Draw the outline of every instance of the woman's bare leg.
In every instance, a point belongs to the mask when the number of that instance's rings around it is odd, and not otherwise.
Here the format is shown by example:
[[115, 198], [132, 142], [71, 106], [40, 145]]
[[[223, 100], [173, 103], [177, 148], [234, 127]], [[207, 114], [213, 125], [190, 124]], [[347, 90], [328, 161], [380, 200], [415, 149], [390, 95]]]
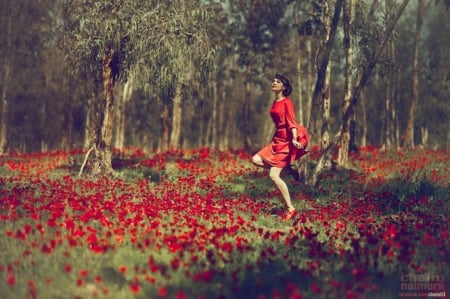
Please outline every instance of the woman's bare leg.
[[280, 191], [285, 202], [288, 208], [288, 211], [292, 211], [296, 209], [294, 207], [292, 204], [287, 184], [281, 179], [280, 175], [283, 169], [284, 168], [272, 167], [270, 169], [269, 175], [272, 181], [273, 181]]
[[256, 154], [252, 157], [252, 163], [257, 166], [260, 167], [266, 167], [266, 165], [262, 159], [260, 155]]

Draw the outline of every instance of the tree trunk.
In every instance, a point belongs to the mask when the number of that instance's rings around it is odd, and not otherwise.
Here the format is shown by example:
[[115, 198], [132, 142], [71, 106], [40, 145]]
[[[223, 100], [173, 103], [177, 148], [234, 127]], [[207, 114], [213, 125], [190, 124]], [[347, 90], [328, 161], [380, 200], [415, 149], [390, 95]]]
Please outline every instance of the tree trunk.
[[1, 112], [0, 135], [0, 154], [6, 153], [7, 148], [7, 135], [9, 108], [8, 93], [8, 89], [10, 77], [10, 66], [8, 62], [5, 62], [4, 67], [4, 74], [1, 104]]
[[242, 109], [243, 117], [243, 138], [244, 138], [243, 142], [244, 150], [249, 150], [251, 147], [251, 142], [249, 134], [250, 112], [251, 90], [252, 67], [252, 60], [250, 57], [250, 61], [246, 71], [245, 92], [245, 96], [243, 100], [243, 105]]
[[[305, 115], [304, 123], [302, 124], [309, 124], [311, 120], [312, 103], [313, 99], [314, 83], [314, 79], [313, 75], [314, 71], [314, 67], [313, 63], [309, 62], [307, 65], [306, 86], [307, 87], [306, 92], [306, 99], [305, 107], [303, 107], [303, 108]], [[312, 45], [311, 38], [307, 38], [305, 42], [305, 47], [306, 51], [305, 56], [309, 58], [311, 57], [312, 53]]]
[[322, 88], [322, 118], [321, 141], [321, 150], [325, 149], [328, 145], [330, 141], [330, 125], [329, 121], [330, 119], [331, 101], [330, 82], [331, 74], [331, 70], [330, 65], [328, 65], [325, 76], [324, 84]]
[[170, 149], [174, 149], [179, 148], [180, 142], [181, 127], [182, 117], [182, 87], [180, 82], [176, 89], [175, 95], [173, 101], [171, 127], [169, 146]]
[[[298, 33], [296, 36], [296, 41], [295, 46], [294, 53], [296, 53], [296, 58], [297, 80], [297, 90], [298, 88], [296, 105], [297, 109], [297, 114], [298, 118], [297, 119], [300, 124], [304, 124], [303, 102], [303, 87], [306, 85], [302, 83], [303, 68], [302, 64], [304, 59], [302, 54], [303, 54], [302, 48], [303, 40], [302, 36]], [[294, 24], [300, 24], [301, 20], [299, 15], [300, 7], [300, 2], [298, 1], [294, 3]]]
[[[352, 97], [353, 77], [352, 72], [354, 67], [353, 52], [353, 37], [352, 30], [355, 8], [355, 4], [353, 0], [346, 0], [344, 6], [343, 21], [344, 27], [344, 48], [346, 65], [345, 74], [345, 90], [342, 110], [344, 115], [348, 108]], [[337, 164], [342, 167], [348, 167], [348, 157], [351, 135], [351, 119], [348, 121], [342, 124], [342, 136], [340, 144]]]
[[3, 79], [2, 86], [1, 111], [0, 136], [0, 154], [6, 153], [7, 147], [8, 123], [9, 108], [8, 91], [11, 75], [11, 65], [10, 60], [11, 42], [12, 18], [11, 13], [8, 17], [8, 22], [6, 28], [6, 39], [7, 39], [5, 47], [7, 52], [7, 54], [3, 56]]
[[429, 4], [425, 4], [425, 0], [418, 0], [418, 4], [417, 13], [415, 33], [414, 40], [414, 48], [412, 66], [412, 95], [411, 104], [409, 110], [407, 125], [404, 137], [404, 146], [408, 148], [414, 148], [414, 128], [415, 116], [417, 108], [419, 95], [419, 76], [420, 68], [419, 64], [420, 56], [420, 37], [423, 25], [423, 21], [426, 10]]
[[[322, 112], [322, 116], [321, 139], [321, 148], [322, 150], [327, 147], [330, 141], [330, 126], [329, 119], [330, 121], [331, 99], [330, 85], [331, 73], [331, 55], [328, 60], [327, 67], [325, 73], [324, 83], [322, 87], [321, 97], [322, 103], [321, 102]], [[329, 12], [328, 2], [325, 0], [324, 11], [324, 21], [326, 33], [326, 44], [330, 38], [331, 30], [331, 20]]]
[[[394, 127], [395, 115], [395, 107], [394, 102], [396, 83], [395, 76], [396, 78], [395, 71], [390, 71], [384, 79], [386, 84], [385, 99], [385, 109], [384, 132], [384, 138], [383, 142], [384, 148], [388, 150], [395, 147], [395, 131]], [[392, 63], [395, 64], [394, 48], [395, 46], [391, 38], [387, 45], [387, 59], [392, 60]]]
[[[226, 131], [226, 120], [228, 119], [226, 115], [225, 114], [231, 109], [225, 109], [224, 103], [227, 99], [226, 88], [226, 80], [225, 78], [223, 84], [219, 85], [218, 89], [221, 95], [222, 101], [218, 102], [219, 109], [218, 128], [218, 148], [219, 150], [223, 150], [227, 147], [226, 142], [227, 138]], [[219, 84], [219, 80], [217, 80], [215, 84]]]
[[[207, 117], [205, 116], [206, 112], [205, 106], [206, 96], [206, 90], [204, 89], [199, 91], [200, 109], [196, 109], [192, 104], [184, 111], [188, 110], [189, 124], [195, 117], [195, 121], [198, 122], [197, 141], [195, 145], [192, 145], [198, 148], [202, 148], [210, 146], [210, 142], [212, 133], [212, 128], [213, 126], [212, 121], [212, 117]], [[184, 144], [193, 144], [188, 142], [187, 138], [184, 139]], [[207, 118], [206, 127], [205, 125], [205, 121], [202, 121]]]
[[[42, 131], [48, 131], [44, 128], [48, 128], [48, 123], [49, 121], [47, 116], [48, 112], [48, 98], [44, 98], [40, 106], [39, 116], [40, 122], [40, 128]], [[48, 150], [49, 134], [46, 132], [41, 136], [40, 141], [40, 152], [47, 152]]]
[[101, 125], [97, 130], [94, 154], [95, 159], [92, 170], [94, 175], [110, 175], [115, 173], [112, 167], [112, 153], [111, 149], [112, 145], [113, 118], [114, 114], [114, 96], [113, 92], [114, 88], [114, 76], [112, 68], [112, 63], [114, 54], [114, 50], [110, 49], [107, 49], [102, 64], [103, 89], [103, 103], [100, 115], [100, 121]]
[[117, 104], [116, 115], [116, 119], [115, 142], [115, 148], [121, 150], [124, 148], [125, 142], [126, 120], [126, 115], [127, 105], [131, 98], [133, 91], [133, 78], [130, 76], [126, 83], [124, 84], [121, 97], [120, 96]]
[[[401, 137], [399, 121], [399, 116], [397, 112], [396, 107], [398, 107], [398, 103], [400, 102], [400, 94], [403, 90], [403, 86], [401, 86], [401, 80], [402, 74], [401, 72], [397, 70], [394, 75], [394, 83], [395, 81], [394, 87], [394, 91], [392, 101], [392, 105], [391, 103], [392, 108], [390, 112], [390, 117], [392, 121], [393, 143], [394, 141], [395, 148], [399, 148], [401, 143]], [[394, 56], [397, 56], [395, 52], [395, 47], [393, 47], [394, 52], [393, 53]]]
[[169, 108], [165, 103], [160, 114], [161, 132], [161, 137], [158, 148], [159, 152], [161, 152], [166, 151], [169, 147], [169, 137], [170, 127], [169, 122], [170, 124], [169, 115]]
[[218, 120], [217, 122], [218, 116], [218, 112], [217, 114], [218, 106], [218, 92], [217, 83], [213, 83], [212, 86], [212, 112], [210, 120], [211, 132], [211, 147], [214, 148], [218, 148], [218, 141], [217, 131]]
[[85, 116], [84, 135], [84, 148], [90, 148], [93, 143], [95, 144], [96, 135], [97, 127], [101, 125], [98, 121], [99, 116], [98, 115], [99, 113], [97, 95], [97, 91], [93, 91], [87, 101], [86, 109], [85, 113], [86, 117]]
[[317, 72], [317, 78], [312, 97], [312, 104], [311, 115], [308, 127], [311, 136], [317, 135], [316, 128], [316, 123], [318, 119], [319, 110], [322, 106], [323, 102], [323, 91], [326, 79], [330, 57], [333, 46], [339, 20], [341, 10], [344, 0], [337, 0], [335, 7], [334, 17], [329, 32], [323, 53], [320, 58], [318, 71]]
[[364, 147], [365, 146], [367, 145], [367, 135], [368, 133], [367, 116], [366, 99], [364, 92], [365, 91], [361, 91], [360, 98], [362, 111], [361, 124], [361, 134], [360, 145]]
[[[219, 119], [219, 137], [220, 137], [218, 141], [220, 150], [224, 150], [228, 148], [230, 144], [230, 130], [231, 125], [227, 122], [231, 119], [233, 112], [234, 107], [230, 107], [226, 108], [226, 103], [229, 96], [227, 93], [228, 79], [224, 79], [223, 83], [220, 87], [222, 101], [219, 101], [219, 112], [220, 110]], [[229, 78], [229, 67], [225, 71], [225, 78]]]
[[[63, 139], [62, 144], [61, 142], [61, 147], [64, 151], [68, 151], [73, 148], [74, 139], [73, 135], [74, 131], [74, 99], [71, 93], [69, 96], [68, 103], [69, 101], [66, 114], [67, 112], [67, 137]], [[70, 91], [71, 89], [72, 91], [73, 85], [74, 85], [72, 80], [66, 80], [66, 79], [63, 81]], [[64, 94], [68, 94], [66, 87], [65, 89], [64, 87]]]

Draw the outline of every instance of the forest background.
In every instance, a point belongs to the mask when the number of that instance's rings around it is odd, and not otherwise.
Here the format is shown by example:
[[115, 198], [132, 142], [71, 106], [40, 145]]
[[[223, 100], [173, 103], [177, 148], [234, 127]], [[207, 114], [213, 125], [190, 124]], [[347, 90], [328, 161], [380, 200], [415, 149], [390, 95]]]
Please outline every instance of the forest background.
[[[449, 1], [421, 0], [387, 1], [287, 1], [253, 0], [241, 1], [147, 1], [1, 0], [0, 5], [1, 113], [0, 152], [39, 152], [80, 148], [89, 149], [104, 132], [105, 114], [111, 119], [111, 148], [137, 147], [149, 151], [161, 151], [171, 148], [244, 148], [253, 151], [268, 141], [274, 131], [268, 111], [273, 100], [270, 85], [274, 74], [281, 73], [291, 79], [298, 121], [308, 127], [314, 144], [321, 145], [322, 150], [331, 143], [336, 133], [351, 132], [352, 138], [348, 143], [358, 146], [374, 145], [392, 148], [421, 146], [446, 150], [450, 149], [450, 37]], [[104, 77], [109, 68], [111, 81]]]

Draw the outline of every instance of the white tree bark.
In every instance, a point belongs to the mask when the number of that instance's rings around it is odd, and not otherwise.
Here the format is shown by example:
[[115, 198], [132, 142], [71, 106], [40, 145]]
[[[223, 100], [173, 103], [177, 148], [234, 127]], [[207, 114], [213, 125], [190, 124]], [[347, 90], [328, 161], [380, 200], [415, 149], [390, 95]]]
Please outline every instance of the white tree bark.
[[120, 150], [124, 149], [125, 141], [126, 119], [126, 113], [127, 105], [131, 99], [133, 91], [133, 78], [130, 74], [130, 76], [123, 86], [122, 93], [120, 97], [118, 97], [116, 111], [116, 120], [115, 118], [116, 123], [115, 138], [114, 147]]
[[[355, 11], [355, 5], [354, 0], [346, 0], [344, 4], [343, 16], [344, 24], [344, 47], [346, 67], [345, 70], [345, 80], [344, 95], [342, 111], [345, 114], [350, 105], [353, 94], [352, 93], [352, 88], [354, 83], [353, 76], [354, 63], [353, 50], [354, 45], [353, 38], [353, 29], [352, 29]], [[352, 118], [349, 118], [347, 122], [343, 123], [341, 132], [342, 136], [340, 144], [337, 164], [346, 168], [348, 164], [348, 158], [351, 134], [350, 130]]]

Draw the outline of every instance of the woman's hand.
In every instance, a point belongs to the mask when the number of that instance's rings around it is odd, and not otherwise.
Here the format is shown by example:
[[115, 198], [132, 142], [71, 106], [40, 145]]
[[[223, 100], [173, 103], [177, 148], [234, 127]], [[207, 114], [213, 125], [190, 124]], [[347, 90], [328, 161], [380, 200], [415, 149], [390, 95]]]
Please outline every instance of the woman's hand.
[[295, 147], [299, 149], [303, 149], [303, 146], [296, 138], [292, 140], [292, 142], [294, 146]]

